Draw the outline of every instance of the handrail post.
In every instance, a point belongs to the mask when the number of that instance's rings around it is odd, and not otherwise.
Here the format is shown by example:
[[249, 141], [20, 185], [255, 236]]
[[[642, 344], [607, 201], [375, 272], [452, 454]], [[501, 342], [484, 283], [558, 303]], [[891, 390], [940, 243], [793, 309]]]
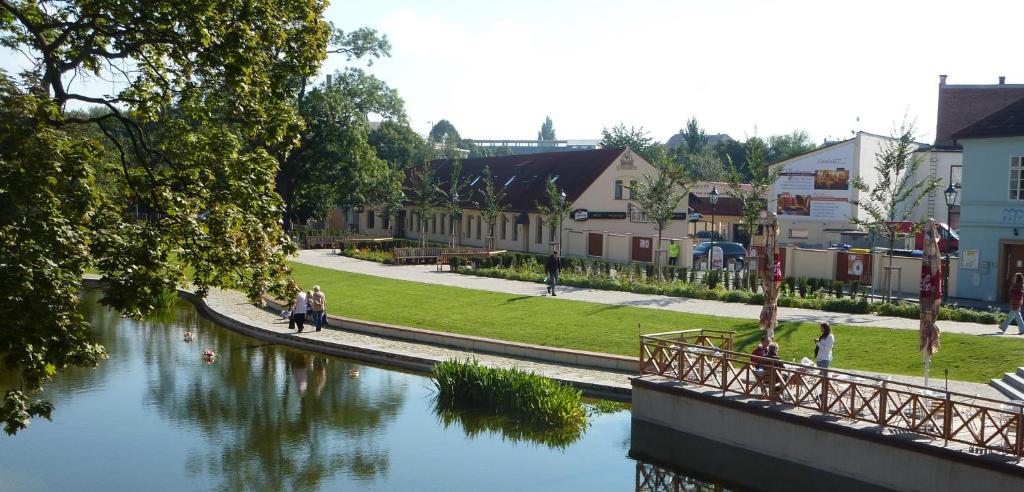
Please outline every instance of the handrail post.
[[1017, 431], [1017, 436], [1016, 451], [1018, 462], [1024, 455], [1024, 406], [1018, 406]]
[[819, 369], [819, 377], [822, 381], [821, 394], [819, 407], [821, 413], [827, 413], [827, 407], [828, 393], [830, 382], [830, 378], [828, 375], [828, 369]]
[[885, 382], [883, 381], [880, 389], [879, 390], [879, 407], [878, 422], [879, 426], [884, 426], [888, 423], [887, 408], [888, 392], [887, 387]]
[[943, 435], [947, 445], [952, 436], [951, 435], [951, 427], [952, 405], [950, 392], [946, 391], [944, 404], [943, 427]]
[[721, 362], [722, 376], [721, 380], [722, 392], [724, 398], [728, 384], [728, 352], [724, 351], [723, 350]]

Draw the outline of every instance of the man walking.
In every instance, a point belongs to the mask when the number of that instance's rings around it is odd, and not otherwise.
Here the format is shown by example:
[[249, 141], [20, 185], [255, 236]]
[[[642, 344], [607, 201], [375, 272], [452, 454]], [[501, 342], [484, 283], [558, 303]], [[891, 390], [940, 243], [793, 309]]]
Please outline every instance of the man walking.
[[298, 329], [298, 333], [303, 333], [305, 316], [307, 311], [307, 295], [300, 289], [299, 289], [292, 308], [292, 314], [289, 323], [289, 330], [294, 329], [297, 324]]
[[559, 250], [554, 250], [547, 260], [545, 267], [548, 277], [549, 284], [546, 290], [553, 296], [557, 296], [555, 289], [560, 268]]
[[312, 310], [312, 315], [315, 326], [315, 331], [319, 332], [324, 324], [326, 324], [325, 315], [326, 301], [325, 296], [318, 285], [314, 286], [310, 301], [310, 306]]

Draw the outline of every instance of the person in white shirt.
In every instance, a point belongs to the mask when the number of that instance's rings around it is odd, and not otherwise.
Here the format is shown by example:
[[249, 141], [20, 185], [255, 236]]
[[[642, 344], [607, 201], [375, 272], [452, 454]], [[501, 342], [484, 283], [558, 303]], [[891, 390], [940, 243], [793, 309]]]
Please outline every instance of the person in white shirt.
[[294, 329], [297, 324], [298, 329], [298, 333], [302, 333], [304, 326], [304, 322], [307, 309], [307, 296], [300, 288], [294, 302], [292, 309], [292, 315], [289, 324], [289, 330]]
[[816, 365], [821, 368], [828, 368], [833, 358], [833, 349], [835, 342], [835, 338], [831, 331], [830, 324], [824, 321], [821, 325], [821, 335], [816, 341], [815, 355], [816, 359]]

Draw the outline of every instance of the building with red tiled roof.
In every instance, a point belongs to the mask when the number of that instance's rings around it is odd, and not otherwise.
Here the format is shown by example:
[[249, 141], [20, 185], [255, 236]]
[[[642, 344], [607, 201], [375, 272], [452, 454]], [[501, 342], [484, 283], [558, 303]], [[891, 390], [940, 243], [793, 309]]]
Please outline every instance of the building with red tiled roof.
[[937, 120], [935, 136], [935, 146], [941, 148], [960, 148], [953, 135], [995, 112], [1024, 97], [1024, 84], [1006, 84], [1005, 77], [998, 77], [998, 84], [947, 84], [947, 75], [940, 75], [937, 111]]
[[[504, 210], [493, 230], [493, 245], [495, 249], [541, 253], [547, 253], [561, 242], [561, 253], [574, 256], [587, 256], [619, 261], [651, 261], [656, 251], [666, 251], [670, 239], [681, 240], [680, 265], [688, 265], [691, 248], [688, 200], [684, 198], [677, 207], [676, 218], [664, 232], [661, 245], [657, 245], [656, 230], [631, 200], [630, 185], [657, 172], [654, 166], [627, 148], [614, 148], [465, 159], [460, 161], [462, 180], [468, 184], [467, 196], [461, 197], [463, 212], [454, 225], [446, 213], [439, 212], [430, 217], [420, 217], [410, 206], [394, 224], [385, 223], [371, 206], [358, 216], [358, 229], [374, 235], [392, 234], [415, 239], [425, 227], [428, 241], [449, 244], [453, 228], [456, 232], [459, 245], [486, 247], [490, 231], [476, 206], [483, 188], [482, 176], [485, 168], [490, 167], [495, 184], [506, 191]], [[564, 193], [572, 211], [560, 224], [549, 224], [537, 205], [546, 201], [545, 189], [548, 181], [553, 181], [560, 192]], [[448, 188], [454, 160], [440, 159], [427, 164], [434, 167], [441, 189]]]

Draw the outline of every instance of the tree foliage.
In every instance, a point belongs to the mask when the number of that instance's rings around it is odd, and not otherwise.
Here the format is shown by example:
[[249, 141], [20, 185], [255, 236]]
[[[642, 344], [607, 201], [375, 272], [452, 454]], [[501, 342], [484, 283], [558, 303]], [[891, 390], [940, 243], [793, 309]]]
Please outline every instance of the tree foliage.
[[431, 129], [428, 135], [428, 140], [433, 143], [453, 145], [457, 147], [462, 144], [462, 139], [455, 127], [447, 119], [442, 119], [435, 124]]
[[[474, 201], [475, 207], [479, 210], [484, 221], [488, 225], [489, 237], [493, 238], [496, 224], [500, 216], [503, 212], [507, 192], [503, 187], [499, 187], [495, 182], [490, 166], [485, 166], [482, 177], [482, 188], [478, 194], [478, 198]], [[493, 248], [493, 242], [490, 246]]]
[[537, 208], [544, 216], [545, 220], [549, 225], [561, 228], [562, 222], [571, 210], [572, 205], [567, 198], [563, 196], [564, 192], [558, 189], [554, 180], [548, 177], [545, 188], [544, 202], [540, 202], [536, 203]]
[[547, 116], [538, 133], [537, 140], [547, 141], [556, 140], [556, 135], [551, 118]]
[[638, 128], [628, 127], [621, 123], [610, 129], [606, 128], [602, 129], [602, 139], [599, 145], [604, 148], [613, 148], [628, 147], [649, 162], [654, 162], [662, 152], [660, 147], [643, 127]]
[[910, 217], [914, 210], [926, 196], [939, 188], [939, 180], [932, 176], [928, 176], [915, 180], [921, 160], [913, 155], [918, 147], [915, 142], [915, 129], [912, 123], [903, 122], [892, 139], [887, 140], [882, 149], [876, 156], [875, 175], [875, 183], [869, 184], [860, 175], [850, 182], [854, 188], [860, 192], [860, 197], [855, 203], [863, 213], [851, 218], [851, 222], [881, 234], [891, 241], [900, 234], [897, 229], [891, 226], [892, 222], [915, 221], [914, 231], [919, 231], [928, 217]]
[[286, 227], [294, 220], [304, 222], [311, 218], [323, 218], [336, 205], [344, 207], [378, 201], [375, 191], [388, 185], [380, 181], [394, 178], [386, 161], [380, 159], [370, 141], [370, 128], [368, 115], [373, 114], [391, 121], [401, 121], [404, 117], [404, 105], [397, 93], [383, 82], [359, 69], [348, 69], [335, 74], [333, 84], [324, 83], [316, 87], [298, 101], [298, 110], [305, 123], [300, 139], [300, 146], [285, 158], [277, 177], [277, 189], [285, 202]]
[[445, 206], [445, 194], [439, 184], [435, 168], [429, 162], [414, 169], [409, 175], [409, 180], [405, 194], [410, 205], [418, 217], [421, 246], [426, 247], [427, 220]]
[[708, 145], [708, 136], [705, 130], [701, 128], [697, 119], [693, 116], [687, 121], [685, 129], [679, 130], [684, 139], [685, 152], [690, 155], [695, 155], [703, 152]]
[[782, 170], [781, 166], [774, 169], [769, 169], [766, 160], [768, 148], [764, 140], [759, 137], [751, 137], [744, 143], [744, 153], [747, 160], [745, 168], [750, 171], [750, 178], [745, 177], [740, 168], [728, 166], [727, 180], [729, 185], [725, 192], [739, 203], [741, 213], [741, 222], [746, 230], [752, 237], [763, 212], [767, 211], [768, 204], [766, 198]]
[[[324, 3], [313, 0], [214, 2], [208, 0], [129, 2], [122, 0], [17, 2], [0, 0], [0, 43], [25, 55], [31, 63], [18, 79], [0, 76], [3, 145], [0, 151], [0, 257], [0, 288], [4, 293], [0, 308], [6, 319], [0, 340], [4, 369], [21, 377], [19, 386], [6, 391], [0, 410], [8, 434], [24, 428], [31, 417], [49, 416], [51, 406], [32, 395], [67, 365], [92, 366], [103, 356], [103, 349], [93, 342], [77, 308], [80, 278], [88, 265], [98, 269], [107, 281], [103, 302], [126, 314], [139, 316], [153, 309], [158, 298], [187, 279], [201, 295], [212, 287], [241, 287], [256, 301], [262, 292], [280, 287], [285, 257], [294, 249], [279, 227], [283, 204], [273, 189], [278, 155], [292, 146], [301, 123], [292, 104], [304, 78], [312, 76], [325, 56], [331, 28], [322, 18]], [[89, 90], [93, 85], [72, 82], [103, 77], [114, 90]], [[64, 111], [69, 103], [100, 109], [75, 113]]]
[[776, 135], [768, 138], [767, 162], [771, 164], [797, 156], [813, 150], [817, 147], [811, 140], [809, 136], [805, 131], [800, 130], [796, 130], [792, 132], [784, 135]]
[[[659, 249], [664, 229], [669, 227], [680, 202], [686, 197], [688, 192], [686, 188], [672, 178], [670, 162], [662, 161], [655, 164], [658, 170], [654, 175], [645, 174], [642, 179], [629, 187], [632, 201], [636, 202], [638, 207], [657, 232]], [[659, 255], [655, 254], [654, 265], [660, 276], [659, 261]]]
[[429, 144], [404, 121], [392, 119], [383, 121], [376, 129], [370, 132], [368, 141], [374, 148], [378, 157], [387, 162], [393, 169], [407, 169], [421, 164], [433, 158], [433, 153]]
[[469, 199], [468, 184], [466, 179], [462, 175], [462, 162], [456, 159], [452, 164], [451, 171], [448, 181], [444, 189], [445, 209], [449, 216], [449, 224], [452, 247], [456, 247], [458, 240], [458, 231], [456, 228], [456, 219], [461, 217], [463, 211], [462, 202]]

